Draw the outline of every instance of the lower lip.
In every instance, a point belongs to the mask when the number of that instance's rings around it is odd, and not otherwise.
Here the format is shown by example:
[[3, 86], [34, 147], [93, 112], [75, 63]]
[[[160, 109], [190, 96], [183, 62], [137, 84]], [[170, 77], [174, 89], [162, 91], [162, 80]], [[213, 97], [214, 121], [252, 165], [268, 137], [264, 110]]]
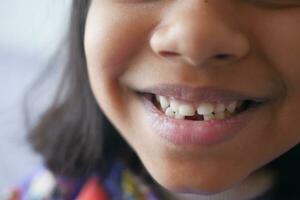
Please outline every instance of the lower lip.
[[150, 123], [150, 125], [156, 134], [157, 134], [162, 138], [175, 145], [180, 146], [203, 146], [216, 145], [224, 142], [231, 139], [240, 133], [242, 128], [246, 126], [249, 121], [257, 108], [251, 108], [235, 116], [222, 120], [199, 121], [185, 120], [180, 120], [173, 118], [167, 116], [163, 113], [148, 99], [142, 96], [142, 101], [144, 106], [148, 112], [147, 118]]

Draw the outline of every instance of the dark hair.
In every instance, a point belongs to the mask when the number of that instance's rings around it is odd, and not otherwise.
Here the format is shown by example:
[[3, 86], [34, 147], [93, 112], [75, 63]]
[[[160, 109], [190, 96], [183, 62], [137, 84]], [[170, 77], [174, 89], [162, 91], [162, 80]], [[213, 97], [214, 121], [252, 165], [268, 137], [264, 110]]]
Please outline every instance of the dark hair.
[[[86, 60], [84, 52], [83, 43], [85, 23], [87, 14], [89, 8], [90, 0], [74, 0], [72, 5], [70, 29], [69, 34], [68, 58], [62, 80], [57, 95], [53, 104], [42, 117], [39, 122], [33, 129], [29, 135], [29, 139], [35, 150], [41, 153], [47, 165], [54, 173], [69, 176], [81, 176], [90, 172], [96, 168], [105, 169], [113, 159], [121, 154], [132, 158], [132, 162], [137, 166], [140, 166], [138, 159], [131, 149], [121, 137], [100, 110], [94, 98], [89, 84], [86, 66]], [[300, 199], [298, 190], [300, 177], [300, 146], [298, 145], [265, 166], [277, 172], [275, 191], [276, 199]]]
[[86, 61], [83, 48], [83, 41], [86, 16], [88, 11], [90, 0], [74, 0], [72, 5], [71, 18], [68, 36], [69, 41], [68, 46], [68, 58], [54, 102], [42, 117], [36, 126], [30, 131], [29, 140], [36, 151], [42, 154], [47, 166], [56, 174], [62, 174], [68, 176], [81, 176], [88, 173], [98, 167], [104, 168], [109, 164], [110, 160], [119, 154], [131, 153], [130, 149], [100, 110], [94, 98], [89, 84], [86, 66]]

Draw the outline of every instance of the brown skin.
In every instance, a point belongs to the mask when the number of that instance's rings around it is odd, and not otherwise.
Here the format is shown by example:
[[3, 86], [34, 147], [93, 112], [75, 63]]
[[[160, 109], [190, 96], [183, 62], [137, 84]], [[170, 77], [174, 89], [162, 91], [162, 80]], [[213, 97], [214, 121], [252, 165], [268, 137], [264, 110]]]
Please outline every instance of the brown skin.
[[[255, 171], [299, 143], [300, 139], [298, 116], [300, 115], [300, 25], [300, 0], [254, 0], [210, 0], [206, 1], [196, 0], [93, 0], [88, 15], [85, 36], [85, 49], [91, 86], [98, 103], [103, 111], [136, 152], [151, 175], [163, 186], [174, 191], [189, 191], [203, 193], [217, 193], [238, 185], [253, 175]], [[255, 112], [247, 124], [236, 137], [223, 143], [208, 147], [179, 147], [166, 142], [154, 133], [146, 119], [148, 113], [142, 105], [139, 98], [132, 90], [163, 83], [202, 87], [207, 86], [231, 90], [256, 97], [265, 97], [271, 100]], [[230, 55], [229, 59], [219, 60], [215, 56], [221, 53]], [[160, 54], [166, 51], [170, 54]]]

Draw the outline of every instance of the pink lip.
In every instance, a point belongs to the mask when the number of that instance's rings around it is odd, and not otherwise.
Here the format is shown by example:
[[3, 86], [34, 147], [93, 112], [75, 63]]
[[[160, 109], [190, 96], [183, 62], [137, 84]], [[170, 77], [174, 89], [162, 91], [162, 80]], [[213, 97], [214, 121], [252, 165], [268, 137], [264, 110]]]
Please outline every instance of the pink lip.
[[[148, 120], [154, 132], [169, 142], [173, 143], [174, 145], [185, 146], [204, 146], [220, 144], [234, 137], [240, 133], [242, 128], [249, 122], [252, 115], [256, 108], [251, 108], [242, 113], [226, 119], [222, 120], [201, 121], [183, 120], [179, 120], [174, 118], [168, 117], [157, 108], [150, 100], [143, 96], [142, 97], [142, 101], [148, 113]], [[195, 99], [199, 100], [199, 98], [209, 100], [223, 99], [221, 100], [228, 99], [235, 100], [240, 99], [244, 99], [245, 96], [223, 91], [219, 93], [220, 90], [213, 90], [212, 92], [208, 90], [203, 90], [205, 93], [199, 93], [191, 98]], [[181, 91], [181, 93], [176, 93], [175, 96], [186, 100], [192, 100], [185, 95], [188, 94], [180, 89], [175, 92]], [[164, 95], [167, 90], [161, 90], [159, 94]], [[168, 93], [174, 95], [174, 90]], [[155, 91], [151, 89], [152, 92], [156, 92], [160, 90]], [[209, 96], [205, 99], [205, 94]], [[189, 93], [188, 97], [192, 97]]]
[[174, 97], [175, 99], [189, 101], [196, 101], [217, 102], [215, 103], [222, 102], [227, 102], [243, 100], [251, 100], [259, 102], [263, 102], [268, 100], [268, 98], [264, 97], [255, 97], [241, 93], [226, 90], [222, 89], [218, 89], [209, 87], [192, 87], [176, 85], [169, 85], [165, 84], [163, 85], [155, 86], [147, 88], [146, 88], [139, 90], [145, 93], [150, 93], [158, 95], [160, 95], [168, 97]]

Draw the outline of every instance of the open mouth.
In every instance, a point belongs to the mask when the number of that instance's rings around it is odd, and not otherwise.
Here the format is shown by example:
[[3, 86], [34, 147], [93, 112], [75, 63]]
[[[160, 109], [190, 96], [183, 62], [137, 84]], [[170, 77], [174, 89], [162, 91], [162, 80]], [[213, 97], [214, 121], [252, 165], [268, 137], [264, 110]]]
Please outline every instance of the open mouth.
[[193, 87], [173, 85], [159, 85], [135, 91], [139, 96], [146, 110], [147, 115], [145, 115], [148, 122], [154, 133], [160, 136], [167, 141], [177, 146], [187, 146], [194, 148], [215, 145], [226, 141], [242, 132], [241, 130], [254, 119], [261, 107], [265, 106], [269, 102], [268, 98], [250, 95], [246, 93], [209, 87]]
[[138, 95], [141, 95], [148, 99], [159, 111], [168, 117], [173, 118], [180, 120], [204, 121], [217, 120], [222, 120], [233, 117], [246, 111], [253, 108], [257, 107], [263, 103], [257, 101], [248, 99], [242, 100], [218, 102], [200, 101], [202, 102], [190, 102], [179, 100], [173, 97], [163, 96], [151, 93], [141, 93]]

